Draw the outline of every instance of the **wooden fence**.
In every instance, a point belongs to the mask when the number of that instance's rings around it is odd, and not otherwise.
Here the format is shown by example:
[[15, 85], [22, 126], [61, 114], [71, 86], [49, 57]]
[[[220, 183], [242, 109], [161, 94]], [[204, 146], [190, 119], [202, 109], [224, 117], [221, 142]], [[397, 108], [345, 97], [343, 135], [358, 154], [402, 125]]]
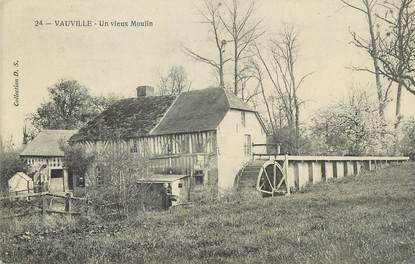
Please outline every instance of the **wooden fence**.
[[[47, 192], [41, 192], [37, 193], [33, 193], [0, 197], [0, 202], [8, 202], [11, 211], [19, 211], [23, 210], [23, 212], [16, 212], [10, 215], [4, 216], [0, 218], [10, 218], [34, 214], [40, 214], [45, 217], [48, 214], [60, 214], [70, 216], [75, 215], [88, 214], [90, 207], [88, 198], [78, 197], [74, 197], [69, 192], [65, 195], [55, 194]], [[83, 210], [79, 210], [78, 206], [74, 211], [73, 205], [75, 202], [79, 204], [83, 204]]]

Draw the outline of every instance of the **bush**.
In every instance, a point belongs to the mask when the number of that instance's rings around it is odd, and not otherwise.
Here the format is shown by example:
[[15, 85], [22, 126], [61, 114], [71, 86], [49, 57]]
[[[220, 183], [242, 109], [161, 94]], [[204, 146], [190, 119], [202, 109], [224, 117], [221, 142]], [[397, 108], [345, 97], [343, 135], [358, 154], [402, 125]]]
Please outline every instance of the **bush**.
[[64, 167], [73, 174], [73, 175], [77, 180], [77, 184], [84, 185], [85, 181], [86, 174], [88, 170], [92, 165], [95, 159], [95, 154], [91, 153], [87, 153], [84, 148], [80, 145], [68, 145], [63, 142], [60, 142], [60, 148], [64, 151], [65, 155], [63, 162]]
[[412, 159], [410, 160], [415, 160], [415, 118], [411, 118], [403, 124], [402, 129], [403, 136], [400, 142], [400, 150], [404, 155], [408, 156]]
[[324, 108], [317, 113], [313, 119], [312, 130], [312, 136], [315, 141], [316, 154], [327, 155], [333, 154], [338, 155], [387, 155], [393, 153], [394, 136], [392, 127], [386, 123], [377, 111], [377, 105], [365, 91], [357, 90], [351, 90], [349, 96], [330, 106]]
[[3, 150], [0, 154], [0, 192], [7, 192], [8, 190], [8, 181], [14, 174], [18, 172], [22, 172], [27, 173], [28, 169], [28, 165], [20, 159], [19, 153], [16, 151], [11, 151], [3, 152]]

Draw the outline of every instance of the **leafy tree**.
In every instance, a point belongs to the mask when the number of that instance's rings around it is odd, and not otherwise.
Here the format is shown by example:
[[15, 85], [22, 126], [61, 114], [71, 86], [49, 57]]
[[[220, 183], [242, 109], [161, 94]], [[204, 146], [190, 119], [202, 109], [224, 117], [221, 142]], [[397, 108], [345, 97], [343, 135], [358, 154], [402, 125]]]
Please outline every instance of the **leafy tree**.
[[86, 123], [95, 117], [110, 104], [111, 100], [103, 97], [94, 97], [89, 94], [87, 88], [82, 85], [75, 80], [70, 80], [62, 79], [48, 88], [49, 96], [50, 100], [42, 104], [31, 117], [31, 121], [35, 128], [39, 130], [46, 129], [76, 129], [81, 127]]
[[313, 119], [312, 132], [314, 140], [318, 142], [315, 146], [320, 154], [355, 155], [363, 155], [386, 154], [391, 151], [391, 147], [394, 143], [394, 139], [392, 131], [385, 123], [378, 111], [377, 102], [372, 101], [369, 95], [365, 92], [356, 89], [351, 91], [348, 97], [333, 105], [319, 111]]
[[404, 155], [408, 155], [413, 160], [415, 160], [415, 118], [412, 118], [403, 123], [402, 128], [403, 135], [401, 140], [400, 143], [400, 150]]
[[72, 173], [74, 178], [77, 179], [78, 183], [85, 183], [86, 174], [92, 165], [95, 159], [95, 153], [87, 153], [85, 149], [80, 145], [68, 145], [64, 142], [60, 142], [60, 148], [64, 151], [65, 155], [64, 154], [63, 164], [66, 169]]

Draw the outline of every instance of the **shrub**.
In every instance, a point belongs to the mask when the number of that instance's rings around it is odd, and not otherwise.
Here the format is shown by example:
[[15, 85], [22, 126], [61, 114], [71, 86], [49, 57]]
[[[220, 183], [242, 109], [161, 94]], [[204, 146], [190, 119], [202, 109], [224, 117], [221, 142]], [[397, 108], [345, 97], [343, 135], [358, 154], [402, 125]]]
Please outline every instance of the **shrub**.
[[64, 167], [68, 169], [68, 171], [72, 172], [74, 176], [77, 180], [77, 184], [84, 185], [86, 174], [89, 169], [92, 165], [95, 159], [95, 153], [87, 153], [84, 148], [80, 145], [68, 145], [61, 141], [60, 146], [63, 151], [64, 151], [65, 155], [63, 162]]
[[403, 136], [400, 142], [400, 151], [405, 155], [410, 156], [411, 160], [415, 160], [415, 118], [411, 118], [403, 124], [402, 128]]
[[27, 173], [28, 169], [28, 165], [20, 159], [19, 153], [16, 151], [1, 151], [0, 156], [0, 192], [7, 192], [8, 180], [17, 172], [22, 172]]

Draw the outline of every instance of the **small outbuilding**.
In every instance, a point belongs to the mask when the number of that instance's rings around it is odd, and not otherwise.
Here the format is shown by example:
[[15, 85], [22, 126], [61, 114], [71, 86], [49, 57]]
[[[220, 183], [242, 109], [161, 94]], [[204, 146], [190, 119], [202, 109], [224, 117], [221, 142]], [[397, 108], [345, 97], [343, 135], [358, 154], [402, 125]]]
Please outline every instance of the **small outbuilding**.
[[137, 182], [143, 187], [142, 190], [155, 194], [159, 194], [160, 198], [159, 201], [152, 201], [160, 205], [165, 209], [172, 205], [175, 205], [187, 202], [189, 200], [190, 180], [189, 176], [185, 175], [159, 174], [155, 175], [151, 175], [151, 177], [140, 178]]
[[73, 181], [71, 173], [66, 170], [63, 165], [64, 152], [59, 145], [67, 143], [68, 140], [77, 130], [43, 130], [28, 144], [20, 154], [20, 157], [28, 164], [30, 169], [35, 173], [34, 179], [33, 179], [36, 186], [43, 185], [46, 190], [55, 193], [60, 193], [69, 191], [73, 189]]
[[29, 176], [22, 172], [18, 172], [8, 180], [8, 184], [10, 196], [17, 196], [19, 195], [32, 193], [34, 192], [33, 179], [29, 177]]

